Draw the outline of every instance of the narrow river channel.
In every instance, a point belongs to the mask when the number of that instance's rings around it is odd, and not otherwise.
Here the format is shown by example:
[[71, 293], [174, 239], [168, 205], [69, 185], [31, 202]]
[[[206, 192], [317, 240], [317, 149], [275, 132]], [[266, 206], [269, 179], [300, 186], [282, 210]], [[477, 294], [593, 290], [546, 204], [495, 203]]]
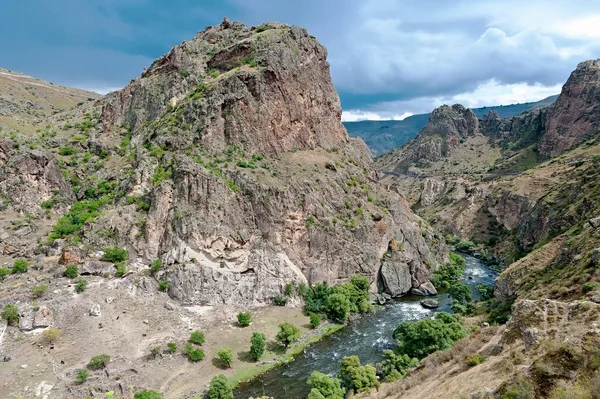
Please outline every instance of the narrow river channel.
[[[248, 383], [241, 385], [234, 395], [238, 399], [256, 398], [264, 395], [278, 399], [305, 399], [309, 391], [306, 381], [313, 371], [319, 371], [333, 376], [338, 372], [341, 359], [346, 356], [358, 355], [362, 364], [380, 362], [382, 350], [394, 347], [392, 332], [402, 321], [410, 321], [430, 317], [437, 311], [450, 311], [451, 300], [445, 292], [431, 298], [439, 300], [440, 306], [437, 310], [424, 309], [419, 303], [425, 297], [415, 296], [406, 296], [395, 300], [387, 304], [384, 309], [361, 317], [332, 335], [321, 340], [307, 349], [293, 361], [286, 365], [276, 368]], [[475, 299], [479, 298], [474, 286], [482, 283], [493, 284], [497, 274], [476, 258], [464, 254], [466, 262], [464, 282], [472, 287]]]

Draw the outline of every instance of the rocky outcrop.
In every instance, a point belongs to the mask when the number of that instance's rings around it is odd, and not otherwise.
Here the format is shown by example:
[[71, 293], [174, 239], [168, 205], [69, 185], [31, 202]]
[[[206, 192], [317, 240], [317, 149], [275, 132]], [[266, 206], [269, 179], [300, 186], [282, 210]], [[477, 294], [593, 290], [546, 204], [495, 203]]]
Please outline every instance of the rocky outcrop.
[[41, 202], [55, 198], [58, 205], [62, 204], [63, 208], [72, 203], [74, 199], [73, 191], [70, 185], [63, 176], [56, 160], [52, 155], [41, 151], [32, 151], [10, 156], [0, 170], [0, 191], [12, 201], [13, 205], [22, 211], [33, 215], [38, 214], [42, 211]]
[[539, 144], [540, 154], [547, 158], [553, 157], [597, 134], [600, 130], [600, 59], [581, 62], [570, 76], [563, 88], [559, 97], [549, 113], [546, 124], [546, 131]]

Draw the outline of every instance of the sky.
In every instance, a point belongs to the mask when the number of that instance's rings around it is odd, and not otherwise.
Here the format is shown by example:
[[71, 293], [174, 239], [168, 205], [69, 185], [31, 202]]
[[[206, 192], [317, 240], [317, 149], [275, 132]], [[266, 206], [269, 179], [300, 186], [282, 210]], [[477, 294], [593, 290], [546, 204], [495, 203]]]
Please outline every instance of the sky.
[[500, 105], [539, 100], [560, 92], [561, 87], [579, 62], [600, 57], [600, 2], [584, 0], [468, 0], [305, 0], [301, 1], [271, 0], [18, 0], [2, 4], [3, 22], [0, 27], [0, 67], [17, 71], [59, 84], [87, 89], [104, 93], [122, 87], [173, 46], [193, 37], [207, 26], [220, 23], [224, 16], [252, 25], [275, 21], [303, 26], [327, 47], [332, 76], [342, 102], [344, 120], [379, 119], [401, 119], [409, 115], [428, 112], [439, 105], [459, 103], [469, 107]]

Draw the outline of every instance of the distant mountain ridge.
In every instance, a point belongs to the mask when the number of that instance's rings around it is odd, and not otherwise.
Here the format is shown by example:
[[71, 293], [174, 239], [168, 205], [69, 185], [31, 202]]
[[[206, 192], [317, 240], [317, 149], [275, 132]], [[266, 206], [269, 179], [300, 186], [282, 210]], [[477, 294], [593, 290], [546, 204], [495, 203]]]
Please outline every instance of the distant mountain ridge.
[[[361, 137], [365, 142], [376, 157], [395, 148], [400, 147], [413, 138], [424, 128], [430, 118], [430, 113], [425, 114], [419, 114], [408, 117], [403, 120], [372, 121], [344, 122], [344, 125], [351, 137]], [[492, 106], [471, 109], [480, 120], [484, 115], [493, 110], [497, 111], [501, 118], [509, 118], [531, 110], [541, 108], [549, 105], [555, 102], [559, 95], [554, 95], [536, 102], [532, 102], [508, 105]]]

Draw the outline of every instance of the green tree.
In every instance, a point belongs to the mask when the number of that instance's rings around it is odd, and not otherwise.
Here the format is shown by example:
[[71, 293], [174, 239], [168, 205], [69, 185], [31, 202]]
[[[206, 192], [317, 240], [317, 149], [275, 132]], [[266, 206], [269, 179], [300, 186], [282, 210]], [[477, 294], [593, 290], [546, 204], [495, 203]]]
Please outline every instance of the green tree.
[[327, 299], [327, 313], [328, 317], [334, 320], [342, 322], [346, 321], [351, 307], [349, 299], [343, 294], [339, 293], [335, 293], [330, 295]]
[[341, 363], [339, 376], [342, 383], [349, 391], [357, 393], [364, 392], [368, 392], [371, 388], [378, 387], [379, 383], [377, 379], [376, 370], [372, 365], [361, 366], [359, 358], [356, 356], [349, 356], [343, 358]]
[[97, 370], [102, 369], [106, 367], [110, 361], [111, 357], [109, 355], [105, 354], [100, 354], [102, 355], [97, 355], [91, 358], [87, 366], [89, 369], [93, 370]]
[[17, 323], [19, 319], [18, 308], [13, 304], [7, 304], [3, 306], [1, 314], [2, 318], [6, 320], [8, 324], [12, 325]]
[[263, 354], [265, 350], [266, 342], [266, 336], [261, 333], [253, 332], [251, 339], [251, 345], [249, 353], [251, 360], [258, 361]]
[[341, 387], [340, 380], [338, 379], [332, 378], [324, 374], [317, 371], [314, 371], [309, 378], [307, 382], [311, 389], [308, 399], [344, 399], [345, 393], [345, 389]]
[[309, 315], [310, 320], [310, 324], [313, 329], [315, 329], [320, 325], [321, 321], [321, 317], [319, 314], [311, 313]]
[[228, 383], [227, 379], [224, 375], [220, 375], [213, 378], [210, 383], [209, 389], [207, 392], [206, 397], [209, 399], [234, 399], [233, 391], [232, 387]]
[[156, 391], [152, 390], [143, 390], [136, 392], [134, 395], [134, 399], [164, 399], [163, 395]]
[[203, 345], [205, 341], [205, 336], [203, 332], [199, 331], [195, 331], [191, 333], [189, 340], [191, 342], [198, 345]]
[[228, 348], [224, 348], [220, 350], [219, 350], [217, 354], [218, 354], [219, 358], [224, 365], [229, 368], [231, 368], [231, 365], [233, 361], [233, 358], [232, 349]]
[[279, 325], [279, 331], [276, 338], [282, 345], [287, 347], [294, 342], [297, 341], [300, 336], [300, 330], [294, 325], [288, 322], [284, 322]]
[[402, 322], [393, 332], [393, 336], [398, 342], [398, 353], [405, 354], [412, 358], [423, 358], [433, 352], [450, 348], [454, 342], [466, 336], [467, 332], [454, 316], [445, 312], [441, 312], [436, 315], [435, 319], [424, 319], [417, 321]]
[[414, 358], [410, 358], [407, 354], [398, 355], [391, 350], [385, 350], [383, 353], [384, 360], [377, 364], [377, 372], [384, 378], [387, 383], [398, 379], [402, 377], [407, 373], [409, 369], [415, 367], [418, 363], [418, 359]]
[[448, 294], [456, 301], [462, 304], [468, 303], [472, 301], [472, 290], [468, 285], [464, 283], [459, 281], [454, 281], [456, 282], [452, 283], [448, 290]]
[[330, 288], [325, 281], [315, 285], [307, 289], [305, 297], [305, 313], [324, 313], [327, 303], [327, 299], [331, 292]]
[[197, 362], [202, 360], [205, 358], [205, 354], [203, 350], [199, 348], [195, 348], [192, 344], [186, 344], [184, 349], [184, 353], [187, 355], [189, 360], [193, 362]]
[[250, 325], [251, 321], [251, 316], [250, 312], [240, 312], [237, 317], [238, 323], [240, 326], [245, 327]]

